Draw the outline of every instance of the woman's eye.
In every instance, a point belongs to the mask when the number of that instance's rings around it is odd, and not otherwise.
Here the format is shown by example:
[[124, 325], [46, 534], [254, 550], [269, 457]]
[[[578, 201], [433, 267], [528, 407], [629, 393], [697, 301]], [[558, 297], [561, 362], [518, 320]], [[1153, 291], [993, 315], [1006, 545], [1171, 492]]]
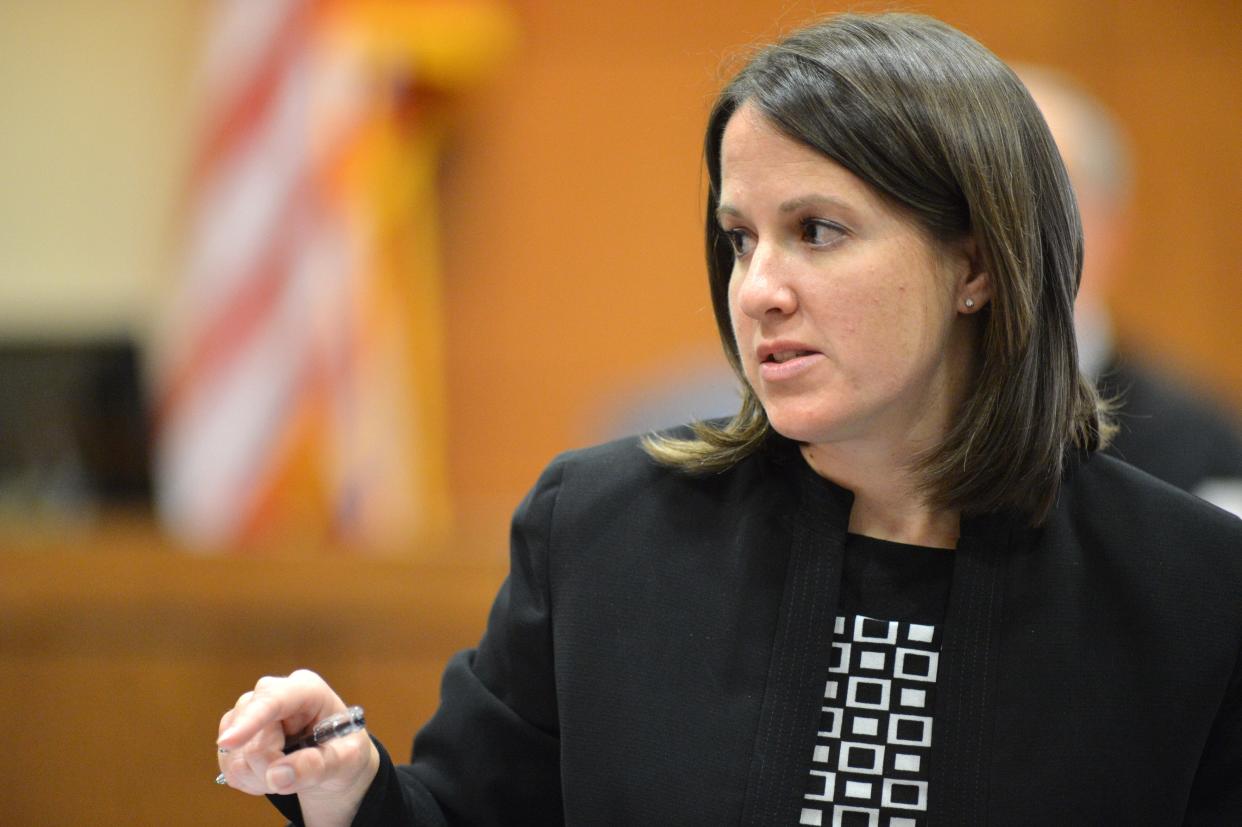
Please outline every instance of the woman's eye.
[[753, 245], [749, 235], [745, 230], [737, 229], [723, 231], [730, 244], [736, 257], [743, 257], [751, 251]]
[[803, 222], [802, 228], [804, 241], [815, 246], [823, 246], [836, 240], [844, 233], [840, 227], [831, 223], [819, 220], [808, 220]]

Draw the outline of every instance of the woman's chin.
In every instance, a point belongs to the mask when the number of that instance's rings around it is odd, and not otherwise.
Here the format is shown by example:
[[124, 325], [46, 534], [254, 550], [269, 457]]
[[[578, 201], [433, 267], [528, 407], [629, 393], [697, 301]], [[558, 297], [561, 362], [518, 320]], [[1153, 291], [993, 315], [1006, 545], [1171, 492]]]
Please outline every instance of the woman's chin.
[[810, 415], [804, 412], [795, 412], [775, 410], [768, 413], [768, 419], [771, 426], [777, 433], [791, 440], [802, 443], [821, 444], [832, 442], [840, 438], [841, 427], [839, 422], [822, 414]]

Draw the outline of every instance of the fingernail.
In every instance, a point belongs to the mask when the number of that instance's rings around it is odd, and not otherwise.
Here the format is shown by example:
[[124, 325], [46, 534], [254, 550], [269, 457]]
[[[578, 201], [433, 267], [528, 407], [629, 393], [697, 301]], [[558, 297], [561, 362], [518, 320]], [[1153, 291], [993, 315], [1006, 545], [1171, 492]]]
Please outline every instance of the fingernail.
[[268, 786], [277, 789], [281, 789], [287, 787], [293, 783], [295, 778], [295, 774], [293, 769], [286, 765], [270, 767], [265, 776]]
[[218, 744], [229, 739], [236, 734], [236, 730], [234, 727], [229, 727], [223, 732], [219, 735], [217, 742]]

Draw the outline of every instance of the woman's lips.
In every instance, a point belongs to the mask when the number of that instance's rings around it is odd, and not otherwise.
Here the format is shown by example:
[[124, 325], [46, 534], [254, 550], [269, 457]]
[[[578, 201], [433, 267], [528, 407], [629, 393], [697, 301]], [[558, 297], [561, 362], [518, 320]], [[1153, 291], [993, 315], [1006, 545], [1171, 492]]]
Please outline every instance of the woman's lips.
[[775, 350], [759, 362], [759, 377], [766, 382], [779, 382], [793, 379], [812, 369], [820, 361], [825, 358], [822, 353], [803, 349], [791, 349]]

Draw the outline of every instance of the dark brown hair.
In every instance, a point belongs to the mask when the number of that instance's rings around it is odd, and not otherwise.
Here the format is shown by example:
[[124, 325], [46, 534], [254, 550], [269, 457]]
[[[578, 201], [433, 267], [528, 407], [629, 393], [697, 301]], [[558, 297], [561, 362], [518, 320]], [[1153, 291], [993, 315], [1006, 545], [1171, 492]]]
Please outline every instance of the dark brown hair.
[[705, 155], [710, 182], [706, 207], [706, 252], [713, 309], [726, 354], [744, 389], [741, 410], [726, 424], [695, 423], [693, 438], [648, 437], [644, 447], [660, 462], [695, 471], [723, 470], [759, 447], [771, 430], [759, 400], [745, 382], [732, 329], [727, 295], [734, 255], [715, 218], [721, 183], [720, 145], [727, 122], [744, 103], [752, 105], [782, 132], [838, 163], [903, 210], [940, 242], [973, 236], [992, 285], [992, 300], [975, 316], [982, 327], [976, 378], [943, 443], [913, 460], [931, 504], [974, 514], [1014, 509], [1038, 524], [1052, 508], [1069, 449], [1091, 452], [1105, 445], [1111, 430], [1092, 384], [1079, 374], [1072, 310], [1082, 268], [1082, 231], [1077, 206], [1061, 157], [1038, 109], [1014, 73], [979, 43], [941, 22], [915, 14], [845, 15], [809, 26], [760, 51], [720, 93], [706, 126]]

